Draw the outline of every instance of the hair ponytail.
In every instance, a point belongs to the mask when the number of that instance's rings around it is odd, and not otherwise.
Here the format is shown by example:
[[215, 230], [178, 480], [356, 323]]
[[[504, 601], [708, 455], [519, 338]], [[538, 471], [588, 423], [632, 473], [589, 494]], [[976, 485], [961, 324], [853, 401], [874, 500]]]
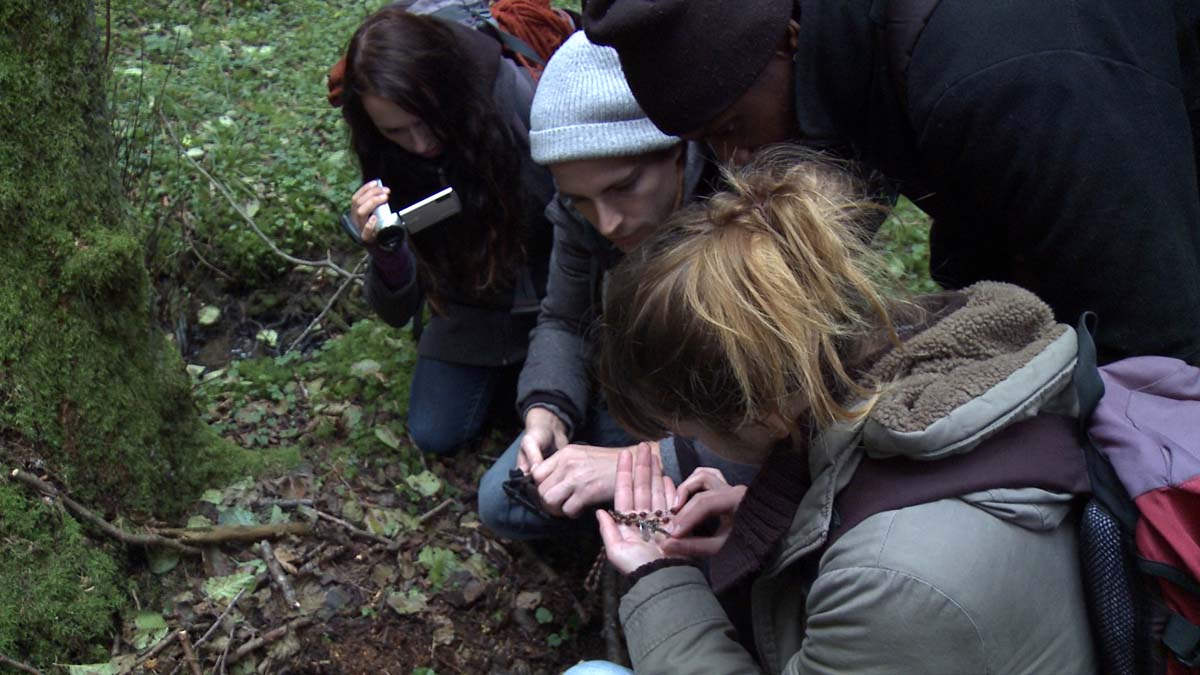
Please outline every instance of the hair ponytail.
[[875, 389], [858, 382], [853, 360], [868, 345], [897, 339], [889, 315], [889, 303], [878, 286], [876, 257], [864, 240], [881, 207], [865, 198], [862, 184], [841, 166], [819, 156], [792, 148], [771, 149], [743, 169], [725, 172], [726, 190], [673, 216], [656, 237], [629, 256], [612, 275], [605, 305], [598, 370], [615, 418], [645, 437], [661, 436], [674, 422], [690, 419], [727, 432], [777, 413], [787, 417], [789, 402], [801, 399], [819, 427], [865, 415], [859, 401], [873, 397]]

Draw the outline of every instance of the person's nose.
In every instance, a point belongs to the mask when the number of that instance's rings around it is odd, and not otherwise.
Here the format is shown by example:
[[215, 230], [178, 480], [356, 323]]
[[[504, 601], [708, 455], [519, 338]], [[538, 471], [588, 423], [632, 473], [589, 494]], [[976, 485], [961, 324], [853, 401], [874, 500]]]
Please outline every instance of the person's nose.
[[609, 238], [617, 232], [623, 220], [620, 212], [601, 202], [596, 203], [597, 212], [598, 226], [597, 228], [601, 235]]
[[415, 154], [426, 154], [436, 147], [436, 140], [431, 132], [427, 130], [418, 130], [413, 132], [413, 138]]

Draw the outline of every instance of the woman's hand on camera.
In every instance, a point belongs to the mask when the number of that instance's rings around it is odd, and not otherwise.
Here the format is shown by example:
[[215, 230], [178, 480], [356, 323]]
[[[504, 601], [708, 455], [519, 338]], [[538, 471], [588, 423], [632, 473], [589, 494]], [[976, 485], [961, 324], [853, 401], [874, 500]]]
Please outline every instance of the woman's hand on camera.
[[[746, 492], [746, 486], [730, 486], [720, 471], [709, 467], [700, 467], [679, 485], [676, 491], [677, 496], [671, 508], [674, 513], [671, 523], [666, 528], [672, 537], [663, 543], [663, 550], [670, 555], [693, 558], [702, 558], [712, 556], [724, 545], [732, 528], [733, 516]], [[718, 526], [716, 532], [708, 536], [691, 536], [695, 529], [713, 518], [717, 519]]]
[[369, 246], [375, 243], [377, 220], [373, 214], [374, 210], [379, 206], [387, 202], [390, 194], [390, 188], [380, 186], [373, 180], [362, 185], [352, 196], [350, 212], [351, 219], [358, 228], [364, 244]]
[[[618, 458], [613, 510], [620, 514], [644, 512], [651, 515], [656, 511], [665, 512], [673, 487], [670, 478], [662, 475], [661, 461], [647, 442], [635, 446], [633, 453], [628, 450], [621, 450]], [[645, 531], [635, 525], [618, 524], [607, 511], [597, 510], [596, 514], [608, 559], [621, 574], [627, 575], [646, 564], [669, 556], [661, 547], [666, 538], [662, 533]]]

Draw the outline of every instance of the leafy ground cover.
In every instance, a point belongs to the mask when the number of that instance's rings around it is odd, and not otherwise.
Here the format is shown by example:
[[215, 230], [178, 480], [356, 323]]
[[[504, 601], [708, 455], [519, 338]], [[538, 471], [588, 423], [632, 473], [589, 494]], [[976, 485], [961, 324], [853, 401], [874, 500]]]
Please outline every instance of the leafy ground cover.
[[[146, 262], [156, 282], [156, 315], [188, 363], [202, 418], [228, 442], [260, 453], [265, 460], [233, 484], [209, 486], [176, 523], [138, 522], [138, 528], [177, 528], [183, 540], [234, 526], [288, 529], [264, 552], [259, 540], [205, 544], [199, 557], [133, 549], [125, 571], [94, 566], [80, 573], [108, 577], [128, 572], [126, 607], [108, 628], [96, 619], [106, 611], [80, 608], [52, 639], [61, 645], [80, 622], [92, 625], [79, 648], [36, 660], [37, 666], [77, 674], [143, 672], [260, 672], [383, 673], [414, 675], [457, 673], [554, 673], [582, 658], [604, 657], [603, 598], [582, 588], [597, 542], [525, 546], [497, 540], [481, 527], [474, 510], [477, 479], [516, 431], [503, 428], [450, 461], [424, 458], [412, 448], [405, 429], [407, 392], [416, 353], [410, 334], [369, 318], [356, 285], [343, 275], [362, 259], [333, 223], [358, 181], [338, 113], [324, 102], [324, 76], [358, 22], [379, 4], [362, 0], [159, 0], [134, 0], [111, 8], [111, 34], [104, 47], [113, 73], [109, 88], [122, 175], [146, 248]], [[904, 201], [877, 237], [888, 256], [888, 274], [915, 292], [933, 290], [926, 271], [928, 244], [924, 215]], [[295, 602], [270, 572], [278, 563]], [[62, 536], [84, 543], [89, 536], [69, 527]], [[189, 658], [179, 632], [185, 632], [195, 657]], [[47, 518], [70, 519], [47, 505]], [[114, 600], [106, 594], [95, 606], [112, 607]]]

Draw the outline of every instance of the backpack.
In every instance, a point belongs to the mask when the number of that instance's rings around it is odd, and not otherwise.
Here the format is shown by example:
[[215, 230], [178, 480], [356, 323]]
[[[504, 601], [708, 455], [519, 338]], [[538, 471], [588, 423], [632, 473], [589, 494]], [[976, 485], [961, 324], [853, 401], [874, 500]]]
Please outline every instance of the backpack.
[[[552, 54], [576, 29], [578, 19], [564, 10], [558, 10], [551, 7], [548, 0], [498, 0], [490, 3], [484, 0], [401, 0], [393, 4], [401, 6], [415, 14], [421, 14], [464, 25], [484, 33], [500, 42], [503, 55], [524, 68], [534, 82], [538, 80]], [[339, 107], [344, 80], [345, 60], [343, 55], [330, 70], [327, 79], [328, 91], [327, 98], [331, 106]]]
[[1097, 368], [1093, 338], [1095, 316], [1087, 312], [1078, 324], [1079, 353], [1073, 379], [1081, 410], [1078, 417], [1044, 414], [1011, 425], [967, 454], [934, 461], [864, 458], [849, 483], [835, 498], [833, 522], [824, 546], [810, 556], [812, 565], [844, 533], [874, 514], [988, 489], [1032, 487], [1081, 496], [1079, 535], [1082, 574], [1091, 627], [1103, 673], [1124, 675], [1200, 673], [1200, 368], [1166, 357], [1133, 357]]

